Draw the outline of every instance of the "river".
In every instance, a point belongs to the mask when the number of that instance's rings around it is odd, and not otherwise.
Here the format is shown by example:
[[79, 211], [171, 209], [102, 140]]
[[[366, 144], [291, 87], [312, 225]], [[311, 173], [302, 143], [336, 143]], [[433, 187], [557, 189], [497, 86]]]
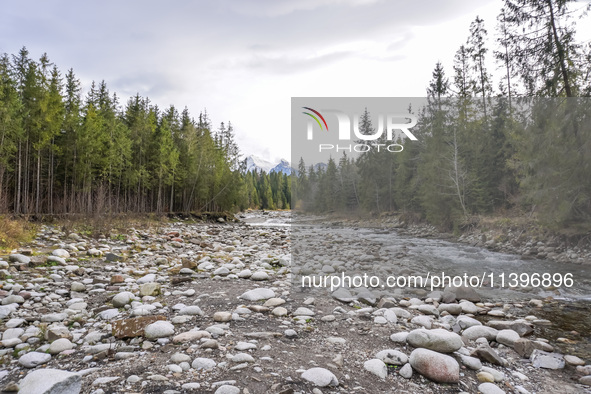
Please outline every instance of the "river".
[[[243, 215], [242, 220], [252, 226], [267, 228], [282, 226], [291, 226], [292, 255], [292, 271], [295, 279], [301, 275], [361, 275], [365, 273], [380, 277], [382, 285], [370, 289], [379, 295], [381, 291], [398, 296], [424, 296], [430, 292], [430, 285], [422, 288], [393, 288], [383, 285], [386, 276], [416, 276], [437, 275], [478, 277], [479, 282], [476, 290], [484, 302], [523, 303], [525, 312], [552, 321], [551, 325], [538, 327], [538, 334], [554, 342], [561, 338], [583, 338], [574, 345], [564, 341], [557, 344], [559, 350], [588, 359], [591, 355], [591, 272], [588, 265], [561, 263], [549, 260], [524, 259], [517, 255], [492, 251], [479, 247], [437, 239], [411, 237], [398, 234], [397, 230], [377, 227], [352, 227], [336, 225], [329, 225], [330, 221], [318, 217], [293, 220], [289, 212], [251, 212]], [[543, 273], [551, 281], [560, 279], [563, 283], [557, 287], [558, 282], [539, 284], [534, 280], [534, 286], [524, 286], [520, 279], [542, 278]], [[526, 303], [533, 298], [546, 300], [543, 308], [529, 308]], [[564, 286], [565, 278], [573, 280], [571, 286]], [[294, 279], [294, 284], [298, 286], [298, 280]]]

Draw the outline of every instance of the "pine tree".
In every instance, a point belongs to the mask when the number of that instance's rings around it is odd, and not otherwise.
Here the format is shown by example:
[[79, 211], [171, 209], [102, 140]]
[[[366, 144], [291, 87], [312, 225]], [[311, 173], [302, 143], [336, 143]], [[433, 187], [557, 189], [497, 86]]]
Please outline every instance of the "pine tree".
[[507, 30], [506, 41], [509, 48], [506, 60], [513, 64], [525, 86], [527, 94], [534, 95], [574, 97], [578, 92], [576, 81], [577, 75], [580, 71], [577, 66], [580, 46], [575, 41], [575, 26], [569, 18], [570, 11], [569, 6], [576, 0], [505, 0], [505, 23]]
[[476, 80], [473, 82], [474, 86], [473, 90], [476, 95], [481, 95], [482, 99], [482, 106], [485, 120], [487, 117], [487, 98], [492, 94], [491, 77], [486, 68], [485, 63], [485, 57], [488, 50], [485, 44], [487, 33], [487, 31], [484, 26], [484, 21], [477, 16], [470, 26], [470, 35], [467, 41], [468, 48], [467, 50], [472, 61], [472, 68], [476, 74]]

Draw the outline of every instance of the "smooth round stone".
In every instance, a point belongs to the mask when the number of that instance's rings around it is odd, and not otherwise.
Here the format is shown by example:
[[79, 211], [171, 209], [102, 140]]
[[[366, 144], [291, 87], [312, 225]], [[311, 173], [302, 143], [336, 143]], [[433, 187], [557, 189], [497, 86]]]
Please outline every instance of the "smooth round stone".
[[468, 356], [460, 354], [459, 353], [459, 357], [463, 365], [473, 370], [479, 370], [483, 367], [482, 366], [481, 360], [475, 357]]
[[252, 274], [251, 270], [247, 269], [245, 269], [241, 271], [236, 275], [240, 278], [246, 279], [251, 277], [252, 275]]
[[256, 289], [250, 290], [242, 294], [239, 298], [249, 301], [257, 301], [270, 299], [275, 297], [275, 293], [273, 290], [265, 288], [258, 288]]
[[405, 365], [408, 361], [408, 357], [403, 353], [397, 350], [393, 349], [387, 349], [381, 351], [377, 353], [375, 357], [380, 360], [387, 364], [396, 365]]
[[191, 365], [193, 369], [200, 370], [204, 370], [206, 371], [214, 369], [217, 365], [215, 361], [211, 359], [207, 358], [203, 358], [199, 357], [199, 358], [194, 359]]
[[385, 311], [384, 312], [383, 317], [390, 323], [395, 324], [397, 323], [398, 317], [396, 314], [397, 313], [393, 310], [389, 309]]
[[257, 345], [253, 343], [247, 342], [238, 342], [236, 346], [235, 347], [236, 350], [241, 351], [253, 349], [257, 349]]
[[580, 358], [576, 356], [570, 355], [565, 355], [564, 358], [565, 362], [570, 365], [573, 366], [580, 366], [585, 365], [585, 361]]
[[56, 249], [52, 251], [52, 255], [57, 257], [64, 258], [68, 258], [70, 257], [70, 253], [67, 250], [63, 249]]
[[71, 343], [69, 339], [65, 338], [60, 338], [51, 343], [49, 347], [48, 352], [53, 355], [58, 354], [64, 351], [74, 348], [74, 344]]
[[424, 348], [443, 353], [451, 353], [460, 349], [463, 345], [462, 339], [458, 334], [442, 329], [424, 330], [426, 329], [418, 329], [412, 331], [408, 334], [407, 341], [411, 346], [418, 348]]
[[231, 272], [225, 267], [221, 267], [217, 269], [213, 272], [214, 275], [221, 276], [226, 276]]
[[23, 304], [25, 301], [25, 300], [22, 296], [13, 294], [6, 297], [2, 300], [2, 305], [7, 305], [15, 303], [19, 304]]
[[1, 345], [6, 348], [12, 348], [22, 343], [22, 340], [19, 338], [11, 338], [9, 339], [5, 339], [1, 341]]
[[500, 388], [493, 383], [486, 382], [479, 385], [478, 388], [479, 392], [483, 394], [505, 394], [505, 391]]
[[251, 280], [260, 281], [268, 280], [269, 276], [265, 271], [256, 271], [258, 272], [253, 273], [251, 277], [250, 278]]
[[129, 292], [122, 292], [115, 295], [112, 300], [113, 306], [117, 308], [122, 307], [130, 303], [135, 297], [133, 293]]
[[237, 387], [230, 385], [222, 385], [217, 388], [217, 389], [214, 394], [240, 394], [241, 390]]
[[338, 386], [339, 382], [335, 375], [330, 371], [324, 368], [317, 367], [306, 370], [302, 373], [301, 378], [317, 386], [321, 387], [334, 386]]
[[482, 337], [487, 339], [489, 341], [495, 340], [498, 334], [498, 330], [491, 327], [485, 326], [473, 326], [468, 328], [463, 331], [462, 335], [470, 340], [475, 340]]
[[191, 383], [186, 383], [181, 386], [182, 389], [187, 390], [196, 390], [201, 388], [200, 383], [196, 382], [189, 382]]
[[408, 379], [412, 378], [413, 371], [411, 366], [410, 363], [406, 363], [399, 371], [399, 373], [403, 378]]
[[273, 309], [271, 313], [275, 316], [282, 317], [282, 316], [286, 316], [288, 312], [286, 308], [282, 307], [277, 307]]
[[179, 310], [178, 314], [181, 315], [187, 315], [192, 316], [196, 315], [203, 316], [203, 312], [199, 306], [195, 305], [190, 305], [192, 306], [186, 306]]
[[246, 353], [238, 353], [232, 357], [231, 361], [236, 363], [247, 362], [253, 362], [255, 361], [253, 357], [250, 355]]
[[385, 363], [381, 360], [379, 359], [372, 359], [365, 362], [364, 365], [365, 370], [377, 376], [382, 379], [385, 379], [387, 375], [387, 367]]
[[126, 381], [131, 384], [139, 382], [142, 379], [139, 376], [135, 375], [130, 375], [127, 379]]
[[517, 340], [521, 339], [520, 338], [519, 334], [515, 331], [510, 329], [503, 329], [505, 330], [500, 330], [497, 334], [496, 338], [496, 342], [503, 344], [512, 348]]
[[213, 316], [213, 320], [217, 322], [227, 322], [232, 320], [232, 315], [230, 312], [218, 311], [220, 312], [215, 312]]
[[302, 307], [300, 307], [296, 309], [296, 311], [292, 314], [295, 316], [314, 316], [315, 314], [315, 312], [308, 308]]
[[82, 284], [84, 283], [76, 282], [72, 282], [70, 287], [71, 291], [78, 292], [82, 292], [86, 291], [86, 285]]
[[428, 349], [418, 348], [413, 351], [409, 357], [409, 361], [414, 370], [415, 370], [426, 377], [436, 382], [445, 383], [457, 383], [459, 380], [459, 364], [454, 358]]
[[477, 373], [477, 378], [479, 381], [480, 382], [488, 382], [493, 383], [495, 380], [493, 375], [487, 372], [482, 371]]
[[20, 364], [26, 368], [33, 368], [46, 363], [51, 360], [51, 355], [46, 353], [36, 352], [30, 352], [20, 357], [18, 361]]
[[144, 334], [146, 338], [150, 339], [154, 339], [166, 337], [174, 335], [174, 328], [173, 324], [167, 321], [160, 320], [146, 326], [144, 330]]
[[481, 372], [486, 372], [492, 375], [494, 379], [495, 382], [501, 382], [505, 380], [505, 374], [502, 372], [490, 367], [483, 366], [481, 369]]
[[48, 314], [41, 316], [41, 321], [44, 322], [59, 322], [67, 319], [68, 315], [65, 313], [51, 313], [53, 314]]
[[26, 320], [19, 318], [15, 318], [8, 320], [6, 323], [6, 328], [14, 328], [18, 327], [22, 325], [26, 322]]
[[390, 340], [396, 343], [406, 343], [409, 332], [403, 331], [401, 332], [395, 333], [390, 336]]
[[286, 302], [284, 299], [274, 297], [276, 298], [271, 298], [264, 302], [263, 306], [271, 308], [272, 307], [276, 307], [282, 305]]
[[170, 361], [171, 361], [176, 364], [180, 364], [182, 362], [187, 362], [191, 361], [191, 357], [185, 354], [176, 352], [178, 353], [173, 354], [171, 357]]
[[433, 318], [429, 316], [425, 315], [421, 315], [415, 317], [411, 319], [411, 323], [422, 326], [428, 329], [431, 329], [433, 320]]
[[20, 328], [8, 328], [2, 335], [2, 340], [5, 340], [18, 338], [25, 332], [24, 329]]

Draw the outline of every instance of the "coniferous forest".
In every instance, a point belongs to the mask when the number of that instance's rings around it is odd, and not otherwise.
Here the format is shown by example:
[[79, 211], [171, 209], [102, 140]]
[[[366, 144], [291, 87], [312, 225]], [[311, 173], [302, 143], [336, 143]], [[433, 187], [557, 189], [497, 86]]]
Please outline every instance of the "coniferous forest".
[[[301, 161], [295, 176], [276, 173], [245, 173], [231, 121], [214, 128], [206, 111], [193, 118], [188, 109], [161, 108], [139, 93], [123, 103], [104, 81], [83, 88], [73, 69], [63, 72], [44, 54], [35, 61], [24, 46], [18, 54], [0, 56], [0, 213], [25, 214], [227, 211], [249, 208], [288, 209], [293, 203], [311, 211], [409, 212], [444, 228], [456, 228], [474, 215], [518, 207], [555, 226], [591, 222], [591, 136], [589, 98], [591, 91], [591, 43], [578, 39], [576, 25], [588, 23], [588, 6], [571, 0], [506, 0], [496, 21], [485, 21], [477, 16], [468, 28], [466, 41], [453, 56], [453, 69], [446, 71], [440, 61], [436, 64], [427, 88], [427, 104], [421, 108], [409, 108], [420, 120], [415, 130], [419, 143], [406, 143], [403, 152], [394, 154], [370, 152], [357, 157], [333, 157], [324, 168]], [[360, 121], [360, 131], [370, 133], [373, 129], [370, 107]]]
[[[483, 20], [477, 16], [471, 24], [466, 42], [458, 48], [453, 59], [453, 70], [448, 74], [440, 62], [436, 63], [428, 88], [424, 107], [408, 109], [420, 120], [413, 130], [418, 141], [404, 141], [404, 150], [399, 153], [372, 150], [353, 159], [345, 154], [330, 159], [325, 168], [299, 162], [297, 179], [293, 181], [295, 207], [314, 212], [367, 212], [376, 214], [397, 211], [450, 230], [469, 225], [474, 215], [520, 211], [554, 228], [575, 227], [588, 232], [591, 221], [591, 56], [591, 42], [577, 41], [575, 22], [584, 23], [589, 19], [584, 11], [580, 21], [575, 14], [588, 6], [569, 1], [507, 0], [495, 24], [496, 32], [490, 36]], [[376, 134], [370, 107], [359, 120], [359, 130], [365, 134]], [[492, 71], [486, 68], [490, 59], [496, 61], [498, 86], [494, 89]], [[375, 142], [389, 144], [384, 138]], [[494, 48], [486, 46], [493, 40]]]
[[0, 56], [0, 212], [17, 214], [108, 213], [130, 212], [143, 213], [226, 211], [249, 208], [290, 208], [290, 180], [286, 174], [253, 172], [244, 175], [243, 164], [231, 121], [214, 129], [205, 110], [194, 119], [187, 108], [180, 111], [172, 105], [164, 110], [138, 94], [122, 104], [117, 94], [110, 92], [105, 81], [92, 84], [83, 96], [81, 83], [71, 69], [64, 73], [44, 53], [38, 61], [30, 58], [28, 50], [23, 47], [18, 54]]

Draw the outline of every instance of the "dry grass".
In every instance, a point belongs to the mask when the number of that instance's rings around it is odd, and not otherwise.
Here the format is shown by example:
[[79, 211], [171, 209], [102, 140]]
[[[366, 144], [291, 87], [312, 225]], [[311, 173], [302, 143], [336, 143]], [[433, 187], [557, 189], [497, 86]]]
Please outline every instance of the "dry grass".
[[13, 249], [24, 243], [31, 242], [34, 238], [37, 232], [37, 226], [23, 219], [10, 219], [6, 217], [0, 216], [0, 251], [3, 251]]
[[157, 228], [169, 221], [166, 217], [153, 214], [118, 214], [116, 215], [72, 216], [66, 219], [57, 219], [52, 224], [61, 227], [61, 230], [69, 234], [74, 232], [78, 234], [95, 238], [103, 237], [108, 238], [116, 237], [120, 235], [127, 234], [131, 228], [142, 229]]

